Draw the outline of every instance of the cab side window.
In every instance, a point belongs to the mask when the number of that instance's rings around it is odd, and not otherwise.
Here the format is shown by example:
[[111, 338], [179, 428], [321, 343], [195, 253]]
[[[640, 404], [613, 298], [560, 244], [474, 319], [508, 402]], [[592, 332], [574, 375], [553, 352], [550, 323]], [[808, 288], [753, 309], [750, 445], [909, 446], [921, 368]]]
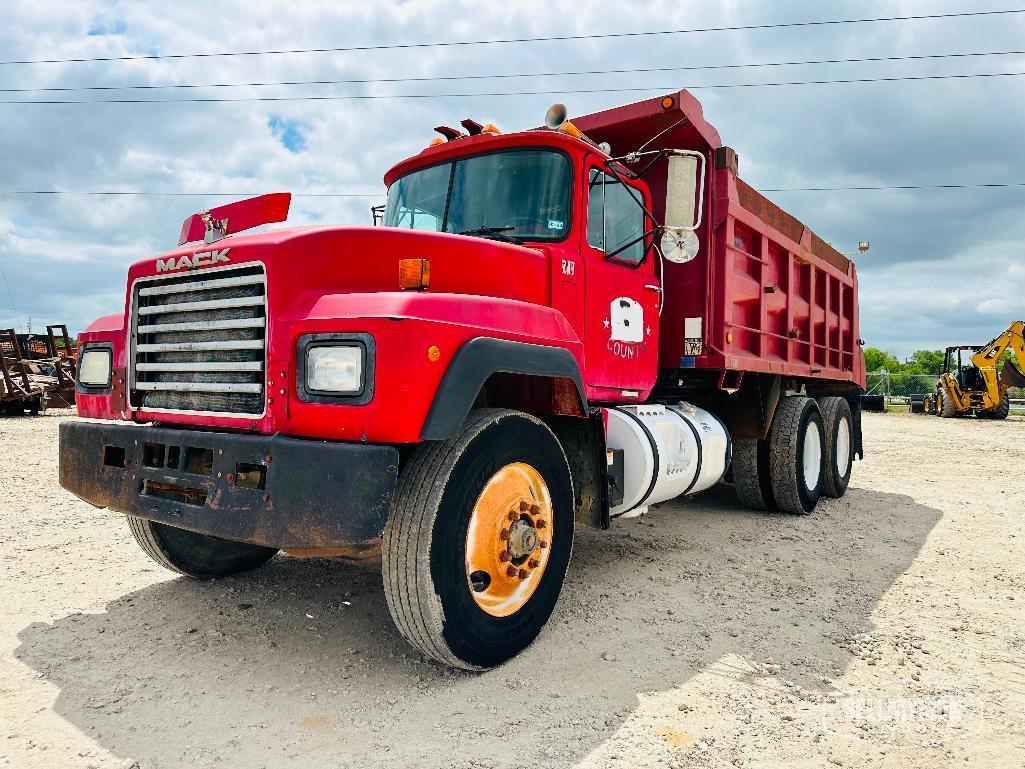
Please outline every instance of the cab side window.
[[645, 252], [644, 236], [645, 230], [645, 213], [635, 198], [639, 193], [629, 191], [618, 178], [592, 168], [589, 178], [589, 192], [586, 228], [587, 242], [591, 247], [614, 256], [615, 260], [637, 265], [643, 260]]

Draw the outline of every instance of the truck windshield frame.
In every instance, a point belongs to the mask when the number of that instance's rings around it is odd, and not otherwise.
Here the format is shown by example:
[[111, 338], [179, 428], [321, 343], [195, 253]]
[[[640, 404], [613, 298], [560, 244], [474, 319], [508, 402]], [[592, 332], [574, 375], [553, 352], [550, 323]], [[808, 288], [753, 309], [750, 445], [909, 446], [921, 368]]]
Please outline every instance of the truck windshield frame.
[[392, 227], [458, 234], [465, 233], [487, 238], [537, 242], [560, 242], [569, 236], [572, 223], [573, 165], [567, 153], [552, 147], [523, 147], [485, 152], [449, 159], [413, 170], [395, 180], [389, 185], [383, 225]]

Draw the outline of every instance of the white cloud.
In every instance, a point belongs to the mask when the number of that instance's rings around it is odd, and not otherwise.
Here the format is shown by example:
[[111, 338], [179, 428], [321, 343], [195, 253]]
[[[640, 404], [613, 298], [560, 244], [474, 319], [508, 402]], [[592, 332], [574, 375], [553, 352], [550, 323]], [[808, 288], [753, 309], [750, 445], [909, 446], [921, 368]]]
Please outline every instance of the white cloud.
[[[424, 147], [436, 125], [470, 116], [512, 129], [536, 125], [553, 97], [527, 97], [209, 104], [58, 106], [1, 105], [0, 186], [5, 189], [133, 189], [212, 192], [379, 190], [387, 167]], [[100, 0], [56, 4], [8, 0], [0, 40], [3, 59], [85, 57], [553, 35], [963, 10], [953, 2], [730, 2], [456, 2], [295, 2], [282, 6], [249, 2], [153, 4]], [[758, 188], [865, 184], [1025, 181], [1025, 152], [1017, 136], [1025, 117], [1025, 78], [695, 91], [725, 141], [742, 153], [742, 174]], [[0, 87], [242, 82], [562, 71], [1008, 49], [1020, 47], [1023, 18], [953, 20], [507, 45], [249, 57], [148, 60], [0, 67]], [[774, 198], [843, 250], [867, 237], [873, 250], [859, 260], [864, 338], [899, 351], [944, 344], [952, 335], [992, 336], [1013, 316], [1025, 315], [1020, 289], [1025, 190], [998, 191], [777, 194]], [[93, 317], [119, 308], [126, 265], [174, 244], [181, 220], [197, 209], [224, 199], [179, 198], [9, 197], [0, 197], [0, 253], [23, 316], [68, 321], [77, 331]], [[634, 87], [1023, 69], [1025, 57], [580, 77], [146, 92], [154, 100], [183, 95], [393, 94]], [[290, 222], [366, 223], [370, 200], [297, 198]], [[563, 96], [576, 115], [641, 97], [611, 93]], [[281, 140], [288, 126], [296, 126], [303, 140], [291, 149]], [[131, 92], [95, 92], [90, 98], [103, 98]], [[0, 291], [0, 319], [10, 311]]]

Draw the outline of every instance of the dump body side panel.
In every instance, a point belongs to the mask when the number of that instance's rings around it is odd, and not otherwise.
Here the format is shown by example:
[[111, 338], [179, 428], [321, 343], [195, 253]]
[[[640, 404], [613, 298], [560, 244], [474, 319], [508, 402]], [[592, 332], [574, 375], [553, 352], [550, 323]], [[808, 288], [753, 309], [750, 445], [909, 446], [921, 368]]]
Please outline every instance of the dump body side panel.
[[[701, 246], [696, 258], [685, 264], [665, 263], [659, 363], [661, 369], [689, 368], [772, 373], [794, 378], [831, 380], [864, 386], [864, 364], [859, 344], [857, 278], [852, 262], [737, 176], [737, 155], [722, 145], [715, 129], [705, 120], [699, 102], [685, 90], [678, 93], [578, 118], [573, 122], [595, 140], [611, 142], [614, 157], [633, 151], [664, 131], [647, 149], [689, 149], [705, 155], [707, 171], [702, 223], [697, 232]], [[651, 189], [653, 212], [659, 217], [665, 209], [667, 163], [657, 162], [642, 176]]]

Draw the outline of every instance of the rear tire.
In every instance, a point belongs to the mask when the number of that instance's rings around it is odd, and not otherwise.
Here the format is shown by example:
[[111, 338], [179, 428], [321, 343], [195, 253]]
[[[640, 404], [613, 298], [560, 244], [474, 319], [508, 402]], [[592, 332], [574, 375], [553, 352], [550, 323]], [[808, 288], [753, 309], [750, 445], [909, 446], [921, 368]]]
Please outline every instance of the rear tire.
[[[569, 466], [561, 444], [543, 422], [522, 412], [487, 408], [473, 410], [458, 435], [447, 440], [420, 444], [402, 469], [383, 543], [382, 564], [385, 595], [394, 622], [405, 639], [425, 655], [447, 665], [468, 670], [483, 670], [500, 664], [522, 651], [536, 638], [554, 610], [570, 560], [573, 533], [574, 499]], [[481, 520], [489, 516], [495, 525], [483, 526]]]
[[822, 491], [823, 495], [834, 498], [841, 498], [847, 490], [853, 465], [853, 419], [849, 403], [845, 398], [832, 396], [818, 399], [819, 408], [822, 415], [825, 439], [824, 448], [824, 463]]
[[207, 579], [226, 576], [257, 568], [272, 558], [278, 551], [272, 548], [221, 539], [132, 516], [127, 516], [129, 527], [139, 545], [153, 561], [170, 570], [192, 578]]
[[743, 506], [753, 510], [771, 511], [776, 509], [768, 467], [768, 442], [764, 440], [750, 439], [734, 439], [733, 446], [732, 471], [734, 487], [738, 500]]
[[959, 415], [952, 399], [946, 394], [940, 391], [937, 396], [939, 402], [938, 405], [938, 412], [940, 417], [945, 418], [953, 418]]
[[774, 416], [769, 438], [769, 470], [774, 498], [779, 511], [792, 514], [808, 514], [814, 509], [822, 492], [824, 455], [823, 447], [824, 441], [822, 416], [815, 401], [805, 396], [790, 396], [781, 400]]

